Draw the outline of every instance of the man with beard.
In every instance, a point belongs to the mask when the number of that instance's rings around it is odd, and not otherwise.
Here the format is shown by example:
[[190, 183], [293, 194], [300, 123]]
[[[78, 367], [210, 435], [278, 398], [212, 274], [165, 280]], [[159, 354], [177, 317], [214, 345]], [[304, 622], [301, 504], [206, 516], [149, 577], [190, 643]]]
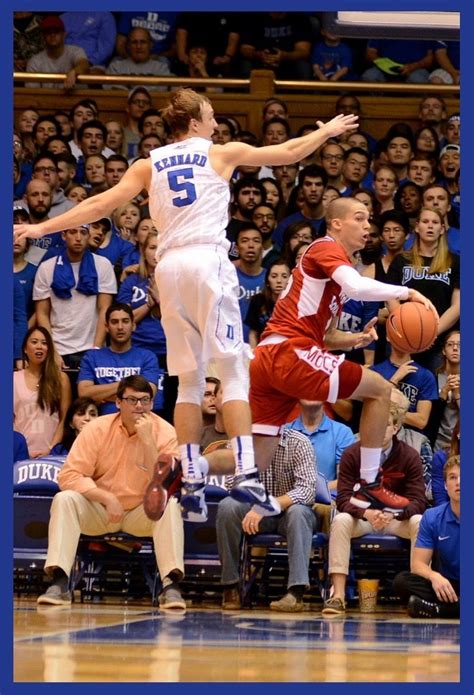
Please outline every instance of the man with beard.
[[71, 189], [76, 185], [75, 180], [77, 168], [77, 163], [76, 159], [72, 154], [66, 153], [61, 153], [56, 156], [56, 160], [58, 169], [58, 180], [60, 188], [62, 189], [66, 197]]
[[284, 231], [292, 222], [301, 221], [307, 221], [311, 226], [316, 236], [319, 236], [319, 229], [324, 217], [324, 211], [322, 199], [324, 191], [328, 181], [327, 175], [324, 169], [316, 165], [308, 165], [299, 173], [299, 184], [302, 190], [303, 202], [303, 206], [301, 210], [284, 218], [279, 224], [276, 229], [273, 236], [273, 242], [278, 248], [282, 248]]
[[254, 208], [252, 216], [252, 221], [260, 232], [262, 236], [262, 267], [267, 268], [276, 260], [280, 257], [280, 253], [275, 247], [272, 242], [272, 235], [276, 226], [276, 217], [274, 209], [268, 204], [262, 203]]
[[226, 229], [226, 237], [231, 243], [231, 247], [229, 253], [229, 258], [235, 261], [238, 257], [238, 252], [236, 248], [236, 242], [238, 233], [241, 228], [251, 220], [253, 211], [257, 205], [265, 201], [266, 193], [264, 186], [258, 179], [246, 176], [238, 180], [234, 185], [232, 198], [233, 208], [232, 215]]
[[87, 351], [82, 360], [78, 380], [78, 396], [83, 397], [90, 397], [96, 402], [99, 408], [99, 414], [103, 415], [117, 412], [117, 392], [120, 380], [128, 376], [139, 375], [144, 377], [151, 386], [154, 394], [156, 395], [159, 374], [157, 358], [151, 351], [140, 347], [132, 346], [131, 337], [135, 324], [132, 310], [129, 305], [122, 303], [113, 303], [107, 310], [105, 316], [105, 328], [109, 338], [109, 345], [100, 349], [94, 349]]
[[[29, 213], [29, 222], [32, 224], [39, 223], [50, 218], [50, 214], [52, 203], [52, 193], [50, 184], [45, 180], [39, 179], [32, 179], [27, 185], [25, 193], [25, 201], [28, 207]], [[44, 236], [38, 239], [32, 239], [25, 257], [28, 262], [37, 266], [41, 261], [47, 252], [53, 253], [53, 250], [59, 251], [64, 245], [60, 232], [55, 232]]]
[[55, 217], [74, 207], [74, 203], [66, 198], [63, 190], [60, 186], [57, 156], [51, 153], [37, 155], [33, 163], [33, 179], [40, 179], [46, 181], [50, 186], [52, 194], [52, 202], [49, 214], [50, 218]]
[[239, 304], [243, 326], [243, 333], [245, 342], [248, 342], [249, 332], [249, 327], [245, 324], [245, 320], [247, 313], [251, 297], [260, 292], [264, 286], [266, 272], [262, 265], [262, 257], [263, 239], [262, 234], [256, 225], [249, 222], [241, 228], [237, 235], [236, 246], [239, 254], [239, 258], [236, 262], [237, 275], [239, 284]]

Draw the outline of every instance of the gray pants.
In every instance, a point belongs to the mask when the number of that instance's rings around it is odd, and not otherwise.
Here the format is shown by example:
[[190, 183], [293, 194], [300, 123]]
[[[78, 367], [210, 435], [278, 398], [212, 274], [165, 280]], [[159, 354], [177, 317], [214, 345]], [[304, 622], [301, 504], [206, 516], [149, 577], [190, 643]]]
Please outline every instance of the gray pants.
[[[260, 522], [258, 532], [263, 533], [279, 533], [287, 538], [289, 571], [288, 586], [300, 585], [308, 586], [309, 582], [308, 567], [312, 544], [312, 537], [317, 528], [317, 519], [310, 506], [294, 504], [280, 515], [273, 517], [264, 517]], [[219, 503], [216, 522], [217, 542], [222, 569], [221, 581], [223, 585], [236, 584], [239, 580], [240, 545], [243, 534], [242, 521], [252, 505], [239, 502], [230, 497], [226, 497]]]

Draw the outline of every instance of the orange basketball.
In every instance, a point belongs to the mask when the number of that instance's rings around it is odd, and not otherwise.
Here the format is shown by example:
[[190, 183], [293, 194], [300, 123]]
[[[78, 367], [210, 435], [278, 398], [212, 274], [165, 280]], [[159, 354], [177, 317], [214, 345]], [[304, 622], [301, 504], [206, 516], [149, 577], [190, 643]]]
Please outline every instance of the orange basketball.
[[436, 338], [439, 319], [437, 312], [426, 308], [419, 302], [406, 302], [398, 306], [388, 317], [386, 327], [388, 337], [392, 345], [401, 351], [411, 353], [417, 353], [427, 350], [434, 342]]

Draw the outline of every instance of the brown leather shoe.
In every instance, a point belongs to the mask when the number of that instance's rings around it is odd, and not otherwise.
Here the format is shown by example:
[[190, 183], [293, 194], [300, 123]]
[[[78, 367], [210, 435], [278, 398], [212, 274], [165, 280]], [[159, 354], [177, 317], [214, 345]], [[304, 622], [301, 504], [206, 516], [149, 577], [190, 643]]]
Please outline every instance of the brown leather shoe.
[[223, 590], [222, 607], [223, 610], [241, 610], [241, 603], [239, 591], [237, 588], [233, 587], [229, 588]]

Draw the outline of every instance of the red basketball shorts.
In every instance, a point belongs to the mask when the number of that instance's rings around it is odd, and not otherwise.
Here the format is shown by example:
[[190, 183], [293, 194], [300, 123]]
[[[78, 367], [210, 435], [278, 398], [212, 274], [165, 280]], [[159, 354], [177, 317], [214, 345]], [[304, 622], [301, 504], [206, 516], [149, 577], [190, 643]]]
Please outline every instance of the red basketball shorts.
[[271, 344], [259, 345], [255, 350], [255, 357], [250, 362], [250, 405], [252, 413], [253, 432], [259, 434], [276, 435], [282, 425], [289, 421], [296, 405], [300, 399], [326, 402], [334, 402], [339, 398], [347, 398], [351, 396], [361, 381], [363, 370], [361, 365], [344, 360], [344, 356], [335, 355], [312, 344], [305, 338], [297, 338]]

